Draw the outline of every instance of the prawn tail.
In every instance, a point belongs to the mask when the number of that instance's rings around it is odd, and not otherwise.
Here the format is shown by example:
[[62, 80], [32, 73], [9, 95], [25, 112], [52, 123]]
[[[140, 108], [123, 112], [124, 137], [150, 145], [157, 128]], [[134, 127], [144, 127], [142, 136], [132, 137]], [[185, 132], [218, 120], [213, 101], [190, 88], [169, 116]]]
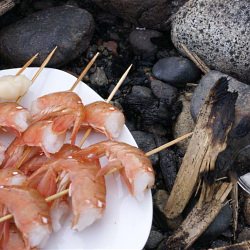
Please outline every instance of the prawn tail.
[[90, 159], [88, 160], [97, 159], [99, 158], [105, 154], [105, 148], [100, 145], [91, 145], [90, 147], [86, 148], [83, 149], [77, 152], [73, 153], [73, 157], [79, 160], [83, 160]]
[[105, 166], [100, 169], [97, 173], [96, 178], [98, 178], [102, 176], [109, 175], [113, 173], [117, 172], [123, 169], [124, 167], [120, 161], [118, 160], [114, 160], [112, 161], [111, 161]]
[[64, 115], [66, 116], [61, 116], [56, 118], [53, 120], [53, 124], [52, 128], [54, 132], [59, 134], [61, 133], [65, 133], [68, 129], [69, 128], [71, 127], [74, 120], [74, 116], [72, 115]]
[[57, 189], [57, 185], [56, 178], [57, 178], [55, 172], [50, 168], [45, 174], [42, 178], [40, 182], [39, 183], [37, 188], [40, 193], [45, 197], [51, 196], [52, 195], [56, 193]]
[[76, 138], [77, 134], [81, 127], [81, 125], [83, 121], [84, 116], [81, 113], [79, 116], [78, 114], [74, 123], [74, 125], [71, 136], [71, 144], [74, 145], [75, 143]]

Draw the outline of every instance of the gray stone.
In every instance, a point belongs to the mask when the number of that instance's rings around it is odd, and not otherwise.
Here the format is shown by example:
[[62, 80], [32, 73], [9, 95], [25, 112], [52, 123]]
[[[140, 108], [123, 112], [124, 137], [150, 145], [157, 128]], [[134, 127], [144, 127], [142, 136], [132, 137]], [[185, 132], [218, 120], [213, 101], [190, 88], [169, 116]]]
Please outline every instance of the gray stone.
[[[154, 138], [154, 137], [152, 134], [141, 131], [133, 131], [131, 132], [134, 138], [137, 143], [139, 148], [145, 152], [145, 153], [155, 148], [156, 148], [156, 144]], [[153, 165], [155, 165], [158, 163], [159, 159], [158, 154], [153, 154], [150, 158]]]
[[185, 44], [191, 51], [196, 53], [206, 64], [212, 68], [230, 75], [234, 76], [236, 75], [238, 79], [248, 82], [250, 81], [250, 48], [249, 42], [250, 32], [249, 12], [250, 8], [250, 0], [244, 0], [237, 1], [227, 0], [222, 0], [218, 1], [210, 0], [190, 0], [182, 7], [180, 9], [175, 16], [172, 23], [172, 40], [175, 46], [180, 49], [181, 44]]
[[159, 231], [151, 230], [149, 237], [145, 246], [146, 249], [156, 249], [157, 247], [164, 238], [164, 236]]
[[91, 0], [94, 2], [106, 11], [108, 11], [115, 15], [119, 16], [126, 20], [136, 24], [137, 26], [149, 28], [154, 29], [160, 29], [164, 30], [169, 29], [170, 19], [169, 19], [172, 14], [176, 13], [180, 6], [189, 0], [143, 0], [145, 1], [139, 0]]
[[[194, 129], [195, 124], [192, 118], [190, 111], [190, 102], [191, 97], [190, 94], [192, 93], [184, 93], [177, 99], [182, 102], [182, 110], [178, 117], [177, 118], [175, 123], [173, 127], [173, 132], [174, 138], [177, 138], [188, 133], [192, 132]], [[184, 153], [185, 152], [188, 146], [190, 139], [191, 138], [188, 138], [182, 141], [177, 144], [181, 149]]]
[[250, 228], [247, 227], [245, 228], [239, 233], [238, 237], [237, 242], [240, 243], [244, 241], [249, 241], [250, 239]]
[[169, 105], [171, 105], [177, 98], [177, 89], [174, 87], [159, 80], [152, 80], [151, 83], [151, 89], [154, 95], [158, 98], [163, 100]]
[[226, 170], [230, 167], [230, 163], [233, 164], [234, 158], [238, 151], [250, 144], [250, 86], [238, 81], [235, 79], [217, 71], [211, 71], [203, 77], [194, 92], [191, 103], [191, 113], [193, 118], [196, 119], [200, 108], [203, 105], [204, 101], [210, 90], [217, 80], [223, 76], [229, 78], [229, 91], [238, 91], [238, 96], [235, 108], [235, 120], [234, 125], [230, 132], [228, 140], [228, 147], [224, 152], [220, 154], [217, 161], [216, 166], [222, 170], [220, 175], [224, 175]]
[[106, 85], [108, 84], [108, 80], [106, 76], [105, 72], [102, 68], [98, 67], [97, 67], [95, 72], [94, 73], [90, 75], [90, 82], [95, 85], [102, 86]]
[[163, 35], [159, 32], [154, 30], [135, 30], [131, 32], [129, 36], [129, 41], [133, 49], [135, 55], [141, 55], [145, 58], [149, 56], [153, 56], [157, 51], [157, 47], [156, 45], [152, 43], [151, 38], [159, 37]]
[[133, 86], [132, 89], [132, 94], [133, 94], [141, 98], [151, 98], [152, 96], [152, 92], [149, 88], [142, 86]]
[[153, 66], [152, 72], [157, 79], [161, 80], [177, 87], [183, 87], [187, 84], [185, 83], [192, 82], [190, 83], [197, 81], [200, 77], [200, 71], [193, 62], [188, 59], [180, 57], [169, 57], [161, 59]]
[[153, 197], [154, 203], [154, 223], [156, 223], [158, 227], [165, 231], [166, 231], [170, 230], [168, 229], [175, 230], [179, 227], [183, 220], [181, 215], [171, 220], [166, 217], [166, 213], [165, 208], [169, 195], [168, 194], [165, 190], [161, 189], [158, 189]]
[[230, 206], [231, 205], [225, 205], [221, 210], [214, 220], [202, 235], [199, 239], [199, 242], [208, 243], [212, 240], [216, 238], [222, 234], [231, 224], [232, 216], [232, 210]]
[[30, 58], [38, 52], [39, 52], [39, 57], [34, 62], [35, 65], [40, 65], [51, 50], [56, 46], [58, 46], [57, 50], [50, 62], [49, 65], [54, 66], [62, 65], [74, 59], [84, 52], [88, 47], [94, 31], [94, 21], [90, 13], [83, 9], [70, 6], [61, 6], [43, 10], [35, 13], [7, 27], [0, 32], [0, 55], [14, 66], [18, 66], [22, 65]]
[[245, 194], [244, 200], [243, 215], [244, 213], [245, 222], [249, 227], [250, 225], [250, 196], [249, 194]]

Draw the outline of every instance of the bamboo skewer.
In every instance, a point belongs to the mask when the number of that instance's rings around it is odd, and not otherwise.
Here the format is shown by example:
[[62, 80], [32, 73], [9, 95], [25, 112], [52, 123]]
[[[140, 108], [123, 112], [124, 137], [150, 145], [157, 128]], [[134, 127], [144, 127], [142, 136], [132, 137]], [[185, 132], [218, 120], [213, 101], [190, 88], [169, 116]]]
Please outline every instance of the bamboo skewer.
[[16, 74], [16, 76], [20, 75], [26, 68], [30, 66], [37, 57], [39, 54], [40, 53], [38, 53], [34, 55], [30, 60], [26, 62], [23, 66]]
[[[178, 138], [163, 145], [150, 151], [145, 154], [146, 156], [150, 156], [163, 150], [167, 148], [192, 135], [193, 134], [192, 132]], [[50, 196], [46, 198], [45, 199], [46, 202], [50, 202], [65, 195], [69, 193], [69, 189], [66, 189], [60, 192]], [[13, 218], [13, 215], [9, 214], [0, 218], [0, 223], [10, 219]]]
[[[107, 100], [105, 101], [108, 103], [110, 102], [121, 85], [124, 81], [128, 74], [132, 66], [132, 63], [124, 73], [118, 82], [115, 87], [110, 94]], [[90, 134], [92, 130], [92, 128], [89, 128], [85, 133], [81, 141], [80, 142], [79, 147], [83, 147], [82, 146], [86, 140], [87, 138]]]
[[[40, 67], [31, 80], [32, 83], [34, 83], [34, 82], [37, 78], [41, 72], [45, 67], [51, 59], [55, 52], [57, 48], [57, 45], [50, 53], [44, 61]], [[21, 96], [17, 98], [16, 102], [20, 102], [20, 100], [24, 97], [22, 96]], [[26, 67], [27, 69], [28, 65], [27, 67], [28, 63], [33, 59], [32, 57], [24, 66], [23, 68]], [[22, 68], [20, 71], [23, 72]], [[35, 57], [37, 55], [33, 56]]]
[[152, 150], [146, 153], [146, 156], [150, 156], [163, 150], [183, 140], [189, 137], [193, 134], [193, 132], [189, 132], [191, 133], [188, 133], [173, 140], [163, 145], [159, 146], [159, 147]]
[[76, 87], [80, 81], [81, 81], [88, 71], [92, 66], [96, 60], [99, 55], [99, 53], [98, 51], [95, 55], [87, 65], [79, 76], [78, 78], [69, 90], [69, 91], [73, 91]]

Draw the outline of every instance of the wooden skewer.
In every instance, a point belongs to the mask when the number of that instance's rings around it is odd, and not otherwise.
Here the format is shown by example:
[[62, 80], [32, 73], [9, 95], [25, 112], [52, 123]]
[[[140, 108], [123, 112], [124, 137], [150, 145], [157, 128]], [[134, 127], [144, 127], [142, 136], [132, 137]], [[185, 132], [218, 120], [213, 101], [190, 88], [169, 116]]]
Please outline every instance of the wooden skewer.
[[[128, 74], [132, 66], [132, 63], [124, 73], [118, 82], [115, 87], [110, 94], [107, 100], [105, 101], [108, 103], [110, 102], [121, 85], [124, 81]], [[80, 142], [79, 147], [83, 147], [82, 146], [86, 140], [87, 138], [90, 134], [92, 130], [92, 128], [89, 128], [85, 133], [81, 141]]]
[[88, 71], [92, 66], [96, 60], [100, 53], [98, 51], [95, 55], [87, 65], [82, 72], [78, 78], [69, 90], [69, 91], [73, 91], [80, 81], [81, 81]]
[[[151, 155], [159, 152], [179, 142], [192, 135], [193, 134], [192, 132], [178, 138], [163, 145], [157, 148], [146, 153], [146, 156], [151, 156]], [[62, 191], [46, 198], [45, 199], [46, 202], [50, 202], [65, 195], [69, 193], [69, 189], [66, 189]], [[9, 214], [0, 218], [0, 223], [10, 219], [13, 218], [13, 215]]]
[[38, 53], [34, 55], [29, 61], [25, 63], [21, 69], [16, 73], [16, 76], [20, 75], [26, 68], [30, 66], [37, 57], [39, 54], [40, 53]]
[[[69, 91], [73, 91], [77, 85], [82, 79], [83, 78], [94, 63], [96, 60], [99, 54], [99, 52], [96, 53], [96, 54], [87, 65], [82, 72], [78, 78], [69, 90]], [[19, 169], [25, 160], [28, 156], [31, 151], [32, 148], [30, 147], [28, 147], [24, 152], [21, 159], [19, 160], [15, 166], [15, 168]], [[47, 66], [46, 65], [49, 61], [56, 49], [57, 48], [55, 48], [46, 59], [43, 64], [42, 64], [40, 68], [32, 79], [33, 82], [37, 77], [41, 71], [40, 69], [43, 67]], [[20, 99], [16, 100], [19, 101], [20, 101]]]
[[180, 137], [176, 138], [176, 139], [169, 142], [161, 146], [150, 151], [146, 153], [146, 156], [150, 156], [163, 150], [183, 140], [189, 137], [193, 134], [193, 132], [189, 132], [191, 133], [188, 133]]
[[[34, 83], [34, 82], [41, 72], [45, 67], [51, 59], [57, 48], [57, 45], [50, 53], [44, 61], [40, 67], [31, 80], [32, 83]], [[24, 97], [22, 96], [21, 96], [17, 98], [16, 102], [20, 102], [20, 100]]]

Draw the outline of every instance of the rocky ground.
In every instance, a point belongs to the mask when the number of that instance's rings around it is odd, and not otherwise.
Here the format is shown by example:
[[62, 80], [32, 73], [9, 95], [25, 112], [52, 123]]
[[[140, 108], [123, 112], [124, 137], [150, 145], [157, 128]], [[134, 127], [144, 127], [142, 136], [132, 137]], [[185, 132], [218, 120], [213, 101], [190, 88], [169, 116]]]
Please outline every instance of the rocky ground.
[[[123, 108], [127, 121], [127, 125], [141, 149], [147, 151], [193, 130], [198, 112], [209, 90], [220, 76], [225, 75], [230, 79], [230, 90], [238, 90], [239, 96], [236, 105], [236, 121], [230, 135], [228, 148], [218, 159], [222, 164], [231, 165], [242, 174], [248, 172], [249, 158], [250, 130], [250, 68], [249, 64], [250, 58], [250, 4], [248, 0], [234, 1], [230, 0], [214, 1], [210, 0], [148, 1], [134, 1], [110, 0], [105, 1], [93, 0], [82, 1], [78, 0], [63, 1], [49, 0], [39, 1], [31, 0], [15, 1], [16, 6], [0, 17], [0, 69], [20, 66], [36, 52], [40, 52], [40, 58], [35, 62], [39, 65], [46, 55], [58, 44], [58, 50], [50, 65], [77, 75], [98, 50], [101, 54], [96, 63], [83, 80], [104, 98], [109, 95], [118, 80], [132, 62], [133, 66], [127, 78], [113, 99], [115, 104]], [[164, 214], [164, 206], [172, 187], [188, 143], [187, 140], [151, 157], [157, 177], [153, 191], [154, 203], [154, 218], [151, 232], [145, 249], [165, 249], [166, 240], [181, 222], [181, 220], [169, 221]], [[228, 245], [250, 239], [250, 199], [244, 192], [240, 191], [239, 227], [234, 241], [232, 234], [232, 210], [230, 204], [225, 206], [215, 220], [195, 244], [192, 249], [205, 249]], [[190, 50], [198, 54], [212, 71], [205, 75], [186, 57], [181, 49], [181, 43], [186, 44]]]

